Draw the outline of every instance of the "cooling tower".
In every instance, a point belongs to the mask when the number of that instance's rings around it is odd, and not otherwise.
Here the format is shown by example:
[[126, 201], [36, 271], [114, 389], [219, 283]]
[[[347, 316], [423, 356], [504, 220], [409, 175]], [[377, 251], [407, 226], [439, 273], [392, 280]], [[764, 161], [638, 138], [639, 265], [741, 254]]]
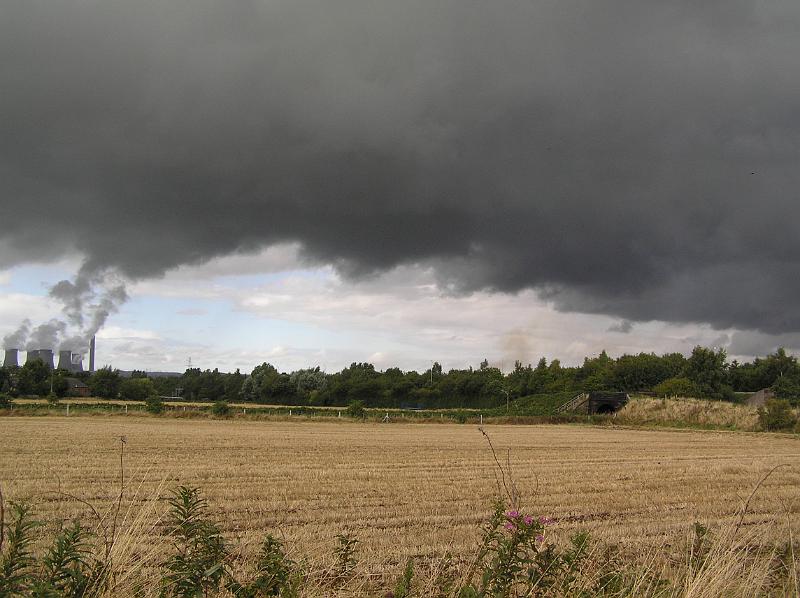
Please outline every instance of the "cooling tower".
[[71, 372], [83, 372], [82, 358], [82, 354], [72, 354], [72, 367]]
[[46, 366], [50, 369], [54, 369], [54, 357], [53, 350], [47, 349], [42, 349], [38, 351], [40, 357]]
[[3, 365], [5, 367], [18, 367], [18, 349], [7, 349], [5, 352], [5, 357]]
[[71, 350], [59, 350], [58, 369], [63, 369], [69, 371], [73, 371], [72, 356]]
[[26, 363], [34, 361], [38, 359], [42, 359], [39, 354], [40, 352], [37, 350], [28, 350], [26, 354]]

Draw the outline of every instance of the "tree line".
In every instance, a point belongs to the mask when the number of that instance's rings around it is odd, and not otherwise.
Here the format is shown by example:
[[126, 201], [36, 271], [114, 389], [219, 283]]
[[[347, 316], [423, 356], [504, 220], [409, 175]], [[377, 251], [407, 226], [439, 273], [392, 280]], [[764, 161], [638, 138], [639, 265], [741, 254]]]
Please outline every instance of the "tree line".
[[728, 362], [725, 350], [697, 346], [688, 357], [680, 353], [623, 355], [613, 359], [604, 351], [594, 357], [587, 357], [581, 366], [562, 366], [557, 358], [549, 362], [543, 356], [535, 366], [517, 361], [512, 371], [506, 374], [485, 360], [476, 368], [444, 370], [438, 362], [425, 372], [405, 371], [395, 367], [380, 371], [371, 363], [354, 363], [338, 372], [327, 373], [316, 367], [286, 373], [267, 363], [256, 366], [249, 375], [191, 368], [178, 377], [149, 377], [144, 371], [133, 371], [128, 378], [110, 368], [73, 374], [60, 370], [51, 371], [41, 362], [33, 360], [20, 368], [0, 368], [0, 392], [13, 396], [64, 396], [68, 391], [67, 377], [76, 377], [88, 383], [92, 396], [141, 401], [151, 396], [170, 397], [194, 401], [218, 401], [290, 405], [343, 406], [357, 400], [370, 407], [429, 408], [492, 407], [529, 395], [599, 391], [651, 392], [663, 396], [681, 396], [735, 401], [737, 392], [751, 392], [770, 387], [778, 397], [800, 405], [800, 369], [797, 358], [782, 349], [748, 363]]

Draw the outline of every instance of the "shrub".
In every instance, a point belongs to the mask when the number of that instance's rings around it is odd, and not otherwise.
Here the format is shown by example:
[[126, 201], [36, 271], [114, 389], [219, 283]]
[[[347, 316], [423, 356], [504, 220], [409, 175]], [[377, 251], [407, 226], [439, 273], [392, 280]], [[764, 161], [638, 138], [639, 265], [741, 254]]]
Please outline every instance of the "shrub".
[[152, 414], [161, 414], [164, 410], [165, 406], [161, 398], [156, 395], [151, 395], [146, 399], [145, 403], [145, 407], [146, 411]]
[[792, 430], [798, 423], [798, 419], [792, 410], [791, 405], [788, 400], [780, 399], [770, 399], [766, 401], [765, 406], [758, 409], [758, 414], [759, 422], [762, 428], [767, 431], [773, 431]]
[[4, 393], [0, 393], [0, 409], [9, 409], [12, 405], [12, 401], [10, 396]]
[[51, 393], [47, 395], [47, 401], [49, 405], [54, 406], [58, 405], [59, 401], [59, 397], [55, 393]]
[[211, 408], [211, 412], [214, 416], [221, 417], [225, 417], [230, 415], [230, 408], [228, 403], [224, 401], [218, 401], [213, 404]]
[[657, 395], [669, 397], [673, 396], [684, 397], [696, 397], [700, 396], [700, 389], [696, 384], [687, 378], [678, 377], [674, 377], [665, 380], [652, 389]]
[[349, 417], [353, 418], [364, 419], [366, 416], [366, 410], [363, 401], [356, 400], [349, 403], [346, 412]]
[[152, 380], [145, 378], [130, 378], [122, 382], [120, 386], [119, 393], [119, 398], [128, 401], [145, 401], [151, 396], [157, 394], [154, 386]]

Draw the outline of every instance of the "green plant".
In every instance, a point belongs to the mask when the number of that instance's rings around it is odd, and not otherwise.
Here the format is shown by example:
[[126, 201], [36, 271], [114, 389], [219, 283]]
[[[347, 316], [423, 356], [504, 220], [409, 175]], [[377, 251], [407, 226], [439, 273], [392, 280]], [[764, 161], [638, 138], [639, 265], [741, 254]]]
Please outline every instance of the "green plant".
[[145, 407], [146, 411], [152, 414], [161, 414], [164, 410], [165, 406], [161, 398], [156, 395], [152, 395], [146, 398]]
[[97, 589], [102, 580], [104, 569], [100, 563], [96, 562], [88, 540], [89, 534], [78, 520], [71, 525], [63, 529], [55, 538], [52, 546], [42, 559], [42, 572], [40, 578], [35, 582], [33, 595], [83, 598], [89, 594], [91, 589]]
[[214, 416], [221, 417], [227, 417], [230, 413], [230, 408], [227, 402], [223, 401], [218, 401], [213, 404], [211, 408], [211, 412]]
[[698, 397], [701, 393], [699, 386], [689, 379], [684, 377], [673, 377], [665, 380], [652, 388], [657, 396], [666, 397]]
[[[107, 569], [95, 558], [89, 542], [89, 534], [79, 521], [61, 529], [44, 555], [38, 558], [32, 551], [32, 545], [40, 523], [32, 519], [29, 506], [11, 502], [14, 519], [8, 526], [7, 548], [0, 558], [0, 595], [4, 598], [31, 596], [46, 598], [87, 598], [100, 592], [106, 579]], [[5, 539], [4, 535], [0, 534], [0, 540]], [[1, 551], [4, 542], [0, 542]]]
[[413, 558], [409, 558], [404, 569], [403, 573], [397, 581], [393, 592], [392, 593], [392, 598], [407, 598], [411, 595], [412, 587], [412, 583], [414, 572], [414, 563]]
[[354, 537], [345, 533], [336, 535], [337, 544], [333, 551], [336, 558], [335, 578], [344, 579], [350, 577], [357, 563], [355, 556], [355, 550], [358, 540]]
[[793, 429], [798, 423], [798, 418], [792, 410], [790, 402], [784, 399], [770, 399], [765, 402], [765, 406], [758, 409], [759, 424], [765, 431], [780, 431]]
[[229, 555], [225, 541], [217, 524], [207, 518], [207, 502], [202, 498], [198, 489], [182, 486], [173, 492], [169, 502], [171, 509], [169, 516], [169, 531], [173, 538], [175, 554], [163, 563], [164, 574], [161, 581], [161, 597], [172, 596], [186, 598], [208, 595], [209, 592], [217, 591], [225, 574], [225, 562]]
[[27, 596], [32, 582], [32, 569], [35, 561], [31, 546], [34, 538], [34, 533], [40, 524], [32, 519], [28, 505], [11, 502], [10, 506], [14, 516], [13, 522], [7, 524], [8, 532], [5, 538], [8, 547], [4, 550], [3, 543], [0, 543], [0, 595], [4, 597]]
[[59, 403], [59, 398], [55, 393], [51, 393], [47, 395], [47, 401], [49, 405], [53, 406], [57, 406]]
[[242, 584], [232, 579], [226, 584], [227, 589], [239, 598], [255, 598], [265, 596], [281, 596], [285, 598], [292, 598], [299, 595], [299, 591], [303, 580], [302, 572], [298, 570], [295, 562], [288, 558], [281, 542], [272, 535], [268, 535], [262, 545], [257, 564], [257, 569], [254, 579], [246, 584]]
[[366, 410], [363, 401], [356, 400], [351, 402], [350, 402], [346, 410], [347, 415], [352, 418], [363, 419], [366, 417]]
[[4, 393], [0, 393], [0, 409], [7, 409], [11, 408], [12, 404], [13, 404], [10, 396]]

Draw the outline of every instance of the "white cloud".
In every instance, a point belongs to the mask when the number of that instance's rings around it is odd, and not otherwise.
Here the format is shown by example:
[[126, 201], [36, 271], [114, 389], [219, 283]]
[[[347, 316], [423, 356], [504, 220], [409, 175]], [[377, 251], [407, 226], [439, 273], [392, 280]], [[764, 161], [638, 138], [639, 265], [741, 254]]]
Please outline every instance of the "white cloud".
[[109, 340], [127, 340], [131, 339], [148, 340], [157, 340], [161, 338], [159, 334], [155, 331], [124, 328], [116, 326], [106, 326], [97, 333], [97, 338]]
[[[284, 371], [318, 365], [331, 372], [356, 361], [369, 361], [381, 368], [396, 366], [424, 371], [436, 359], [447, 369], [475, 366], [484, 358], [508, 371], [516, 359], [532, 364], [542, 356], [574, 365], [606, 348], [610, 354], [680, 351], [686, 353], [696, 344], [727, 346], [731, 331], [716, 331], [705, 326], [668, 324], [661, 322], [637, 323], [628, 334], [608, 333], [620, 321], [604, 316], [558, 312], [532, 291], [510, 294], [481, 292], [463, 297], [444, 293], [437, 288], [431, 270], [423, 266], [402, 266], [385, 274], [357, 282], [345, 280], [330, 268], [280, 270], [296, 265], [291, 254], [297, 249], [285, 250], [269, 262], [274, 268], [271, 274], [243, 279], [238, 276], [257, 271], [257, 256], [220, 259], [209, 267], [180, 268], [161, 279], [135, 283], [129, 288], [134, 299], [148, 299], [137, 307], [135, 301], [100, 333], [103, 357], [123, 368], [183, 371], [190, 356], [195, 367], [248, 371], [261, 362], [270, 361]], [[184, 309], [165, 309], [160, 320], [148, 312], [162, 300], [189, 302]], [[225, 338], [232, 320], [246, 323]], [[174, 322], [174, 314], [195, 316]], [[302, 328], [303, 335], [291, 333]]]

